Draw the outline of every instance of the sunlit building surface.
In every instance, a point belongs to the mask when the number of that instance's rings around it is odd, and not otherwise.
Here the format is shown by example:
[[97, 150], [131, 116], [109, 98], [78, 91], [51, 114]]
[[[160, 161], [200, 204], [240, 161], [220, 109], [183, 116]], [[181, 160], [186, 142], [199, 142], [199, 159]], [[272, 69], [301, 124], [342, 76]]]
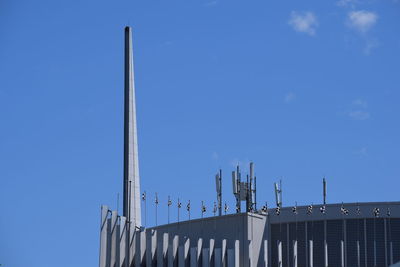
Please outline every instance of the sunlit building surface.
[[[100, 243], [99, 267], [166, 266], [258, 266], [281, 267], [386, 267], [400, 261], [400, 202], [357, 203], [325, 204], [305, 206], [283, 207], [280, 197], [281, 189], [276, 184], [276, 208], [256, 208], [256, 181], [252, 162], [250, 166], [250, 173], [245, 181], [241, 180], [241, 173], [238, 167], [232, 174], [233, 193], [236, 199], [236, 213], [222, 215], [221, 188], [221, 174], [216, 174], [217, 196], [218, 204], [214, 209], [215, 216], [172, 223], [150, 228], [144, 228], [141, 223], [141, 204], [137, 141], [135, 98], [132, 52], [131, 30], [128, 26], [125, 30], [125, 96], [124, 145], [124, 207], [121, 215], [105, 206], [101, 208]], [[178, 208], [190, 210], [190, 205], [184, 206], [178, 202]], [[242, 201], [246, 202], [245, 209], [241, 211]]]

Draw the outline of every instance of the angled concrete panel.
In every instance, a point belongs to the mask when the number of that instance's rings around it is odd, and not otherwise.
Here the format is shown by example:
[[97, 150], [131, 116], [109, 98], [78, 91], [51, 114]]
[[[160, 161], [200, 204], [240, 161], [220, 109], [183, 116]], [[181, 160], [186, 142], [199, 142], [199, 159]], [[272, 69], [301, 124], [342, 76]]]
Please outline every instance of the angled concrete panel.
[[108, 206], [103, 205], [102, 207], [101, 205], [101, 213], [100, 232], [100, 250], [99, 267], [106, 267], [107, 259], [107, 234], [108, 228], [107, 230], [108, 223], [107, 225], [108, 210]]

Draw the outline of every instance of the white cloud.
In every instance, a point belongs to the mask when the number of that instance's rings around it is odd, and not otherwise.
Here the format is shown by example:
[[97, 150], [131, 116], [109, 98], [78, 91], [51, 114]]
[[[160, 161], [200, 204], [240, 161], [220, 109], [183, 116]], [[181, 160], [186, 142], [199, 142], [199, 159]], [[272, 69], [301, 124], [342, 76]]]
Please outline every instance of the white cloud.
[[353, 106], [355, 106], [365, 108], [367, 108], [368, 104], [365, 100], [360, 99], [356, 99], [352, 102]]
[[294, 101], [296, 99], [296, 95], [292, 92], [290, 92], [286, 94], [284, 98], [284, 102], [286, 103], [290, 103]]
[[350, 118], [354, 119], [355, 120], [366, 120], [370, 118], [370, 113], [368, 111], [362, 110], [352, 110], [354, 111], [350, 111], [349, 114]]
[[364, 33], [365, 33], [371, 29], [371, 27], [375, 25], [379, 16], [373, 12], [363, 10], [359, 10], [357, 11], [353, 11], [348, 13], [348, 26], [354, 29], [359, 32]]
[[292, 11], [291, 14], [288, 24], [292, 26], [295, 31], [304, 33], [308, 34], [312, 36], [316, 34], [316, 29], [318, 26], [318, 22], [316, 16], [311, 12], [302, 12]]
[[370, 112], [367, 110], [368, 104], [365, 100], [358, 98], [359, 99], [355, 99], [352, 103], [352, 110], [348, 112], [348, 114], [351, 119], [358, 120], [366, 120], [370, 118]]
[[354, 7], [357, 2], [358, 4], [358, 1], [356, 0], [339, 0], [336, 4], [341, 7], [346, 7], [351, 6], [349, 7]]
[[361, 156], [366, 156], [368, 154], [368, 150], [367, 147], [362, 147], [356, 151], [356, 155], [357, 154]]
[[214, 6], [218, 4], [218, 2], [216, 1], [212, 1], [205, 3], [205, 6], [208, 7]]

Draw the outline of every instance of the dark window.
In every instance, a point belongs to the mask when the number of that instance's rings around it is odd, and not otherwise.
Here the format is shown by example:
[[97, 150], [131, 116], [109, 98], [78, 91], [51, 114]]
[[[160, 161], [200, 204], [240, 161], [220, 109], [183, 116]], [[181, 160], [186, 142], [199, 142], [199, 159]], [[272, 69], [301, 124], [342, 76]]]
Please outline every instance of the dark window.
[[303, 222], [299, 223], [297, 223], [297, 236], [298, 244], [297, 242], [298, 252], [298, 259], [297, 264], [298, 262], [298, 267], [307, 267], [306, 264], [306, 242], [305, 227], [305, 223]]
[[365, 255], [364, 250], [365, 252], [364, 239], [364, 219], [352, 219], [350, 220], [346, 220], [346, 239], [347, 237], [346, 251], [347, 263], [348, 267], [354, 267], [358, 266], [358, 254], [359, 252], [360, 264], [361, 267], [365, 267]]
[[352, 219], [350, 220], [346, 220], [346, 240], [347, 238], [346, 244], [347, 266], [350, 267], [357, 267], [358, 265], [359, 242], [360, 238], [359, 223], [357, 219]]
[[288, 260], [289, 262], [288, 255], [288, 243], [287, 241], [288, 237], [287, 228], [287, 224], [282, 224], [281, 232], [282, 242], [282, 258], [283, 266], [288, 266]]
[[[388, 242], [392, 241], [393, 261], [393, 263], [400, 261], [400, 219], [390, 219], [390, 223], [388, 219], [388, 224], [390, 224], [390, 233], [388, 232], [390, 235], [388, 239]], [[389, 255], [390, 258], [390, 253], [388, 253]]]
[[[322, 221], [310, 221], [312, 222], [307, 222], [308, 232], [308, 240], [313, 240], [313, 259], [314, 267], [317, 267], [324, 266], [324, 222]], [[309, 249], [311, 248], [308, 248], [308, 255], [309, 253]]]
[[366, 227], [367, 245], [367, 267], [374, 267], [374, 219], [367, 219], [366, 222]]
[[342, 257], [341, 248], [341, 241], [344, 240], [343, 225], [343, 220], [330, 220], [328, 221], [327, 222], [327, 234], [328, 256], [328, 265], [331, 266], [341, 266]]
[[376, 251], [376, 259], [377, 267], [384, 267], [386, 266], [385, 259], [385, 244], [384, 225], [384, 219], [382, 218], [378, 218], [376, 219], [375, 220], [375, 231]]

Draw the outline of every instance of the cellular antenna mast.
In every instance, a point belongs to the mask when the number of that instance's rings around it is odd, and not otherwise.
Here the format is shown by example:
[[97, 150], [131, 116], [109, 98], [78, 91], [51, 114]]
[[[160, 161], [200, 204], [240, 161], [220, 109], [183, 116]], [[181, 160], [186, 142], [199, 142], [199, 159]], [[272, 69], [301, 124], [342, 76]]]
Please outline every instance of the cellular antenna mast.
[[324, 176], [323, 181], [323, 204], [326, 205], [326, 195], [327, 191], [326, 180]]
[[134, 80], [133, 61], [132, 38], [132, 31], [130, 27], [125, 27], [125, 50], [124, 67], [125, 71], [124, 88], [124, 174], [123, 207], [123, 214], [134, 228], [139, 228], [142, 226], [141, 221], [141, 211], [140, 188], [139, 166], [138, 157], [138, 148], [137, 135], [136, 116], [135, 93]]
[[276, 206], [278, 207], [282, 207], [282, 201], [281, 197], [282, 191], [282, 183], [281, 180], [278, 186], [278, 183], [274, 183], [275, 190]]
[[241, 208], [240, 201], [240, 191], [241, 193], [240, 187], [241, 183], [240, 180], [240, 176], [239, 165], [237, 165], [236, 171], [232, 171], [232, 179], [233, 193], [235, 197], [236, 201], [236, 212], [239, 213], [240, 213]]
[[217, 172], [215, 179], [216, 177], [216, 190], [217, 194], [218, 208], [218, 215], [221, 216], [222, 214], [222, 170], [220, 169], [218, 173]]

